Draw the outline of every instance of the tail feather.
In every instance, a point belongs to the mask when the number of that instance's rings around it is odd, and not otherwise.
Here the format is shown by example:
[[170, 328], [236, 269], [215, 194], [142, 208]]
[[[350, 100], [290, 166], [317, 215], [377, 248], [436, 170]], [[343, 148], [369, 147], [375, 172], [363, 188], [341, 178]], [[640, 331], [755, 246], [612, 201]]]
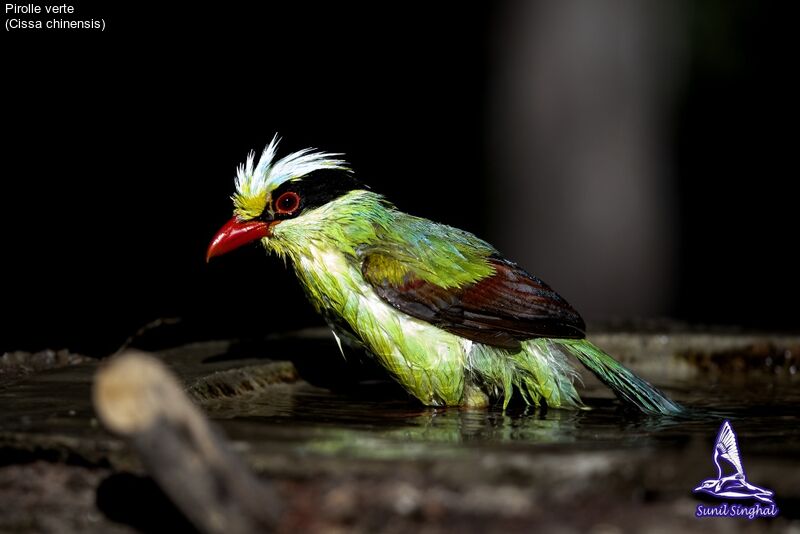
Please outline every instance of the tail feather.
[[684, 409], [646, 381], [636, 375], [603, 351], [586, 340], [561, 340], [562, 345], [605, 384], [612, 389], [621, 400], [635, 406], [645, 413], [667, 415], [677, 415], [683, 413]]

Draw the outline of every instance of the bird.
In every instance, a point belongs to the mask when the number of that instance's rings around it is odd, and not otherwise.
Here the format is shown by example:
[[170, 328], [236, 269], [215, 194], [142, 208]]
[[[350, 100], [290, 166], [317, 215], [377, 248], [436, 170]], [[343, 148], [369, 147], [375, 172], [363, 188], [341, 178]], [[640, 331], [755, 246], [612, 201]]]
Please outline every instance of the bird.
[[309, 301], [327, 322], [343, 355], [344, 347], [361, 349], [375, 359], [409, 394], [427, 406], [506, 407], [518, 395], [526, 405], [544, 408], [587, 409], [574, 385], [581, 380], [569, 357], [576, 358], [616, 393], [623, 403], [647, 414], [675, 416], [684, 408], [585, 339], [585, 323], [577, 311], [548, 285], [500, 254], [493, 246], [469, 232], [400, 211], [393, 203], [361, 182], [339, 154], [306, 148], [277, 159], [279, 139], [276, 134], [256, 162], [253, 150], [236, 170], [232, 218], [214, 235], [207, 250], [206, 261], [254, 242], [291, 265]]
[[[707, 479], [700, 483], [693, 491], [707, 493], [718, 497], [742, 499], [752, 498], [767, 503], [774, 503], [772, 491], [752, 484], [747, 481], [740, 455], [736, 435], [729, 421], [725, 420], [720, 427], [714, 447], [713, 460], [718, 472], [717, 478]], [[723, 477], [724, 470], [720, 460], [724, 461], [728, 466], [733, 468], [735, 472]]]

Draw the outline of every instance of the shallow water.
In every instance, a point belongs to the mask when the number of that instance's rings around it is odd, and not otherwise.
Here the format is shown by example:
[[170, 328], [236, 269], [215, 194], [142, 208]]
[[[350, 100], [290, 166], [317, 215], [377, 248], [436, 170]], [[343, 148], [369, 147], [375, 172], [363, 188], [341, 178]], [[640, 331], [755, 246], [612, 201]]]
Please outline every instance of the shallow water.
[[367, 456], [389, 457], [393, 454], [408, 457], [431, 454], [432, 448], [405, 447], [389, 452], [377, 445], [395, 443], [451, 444], [451, 453], [463, 447], [534, 449], [543, 445], [556, 445], [576, 449], [609, 449], [677, 446], [694, 439], [707, 441], [710, 449], [722, 420], [730, 420], [750, 454], [778, 454], [800, 460], [800, 394], [793, 384], [769, 384], [744, 390], [736, 385], [718, 385], [713, 388], [713, 398], [708, 392], [698, 393], [691, 383], [673, 384], [658, 383], [660, 387], [689, 408], [686, 417], [675, 418], [643, 416], [621, 408], [615, 399], [584, 397], [591, 410], [545, 410], [534, 408], [510, 410], [490, 409], [426, 408], [406, 399], [388, 399], [370, 388], [354, 393], [335, 393], [308, 385], [280, 386], [245, 396], [207, 401], [202, 404], [209, 414], [237, 437], [272, 435], [294, 436], [299, 442], [309, 439], [316, 440], [315, 448], [325, 448], [319, 443], [329, 436], [336, 452]]
[[[535, 513], [534, 501], [567, 513], [576, 499], [596, 501], [597, 511], [586, 506], [581, 513], [604, 521], [618, 507], [636, 506], [642, 523], [626, 518], [624, 525], [649, 524], [648, 514], [692, 528], [695, 505], [709, 501], [690, 492], [699, 482], [716, 474], [711, 454], [720, 424], [728, 418], [738, 435], [741, 455], [750, 482], [774, 490], [782, 514], [778, 526], [800, 518], [800, 382], [798, 374], [776, 369], [752, 348], [753, 338], [715, 340], [714, 350], [703, 353], [708, 337], [653, 337], [609, 334], [600, 344], [690, 410], [685, 418], [648, 417], [623, 409], [604, 387], [587, 375], [582, 396], [591, 409], [579, 411], [521, 408], [484, 410], [422, 407], [390, 383], [375, 380], [373, 371], [345, 367], [333, 342], [317, 333], [273, 340], [249, 346], [225, 342], [194, 344], [158, 352], [160, 357], [182, 378], [207, 414], [218, 423], [255, 470], [272, 477], [328, 479], [360, 477], [397, 482], [398, 478], [426, 487], [443, 487], [461, 496], [475, 488], [516, 488], [524, 513]], [[61, 451], [61, 455], [129, 467], [124, 448], [98, 425], [91, 406], [90, 389], [96, 362], [43, 372], [0, 390], [0, 447]], [[292, 365], [272, 362], [288, 359], [317, 386], [295, 378]], [[766, 338], [777, 353], [788, 340]]]

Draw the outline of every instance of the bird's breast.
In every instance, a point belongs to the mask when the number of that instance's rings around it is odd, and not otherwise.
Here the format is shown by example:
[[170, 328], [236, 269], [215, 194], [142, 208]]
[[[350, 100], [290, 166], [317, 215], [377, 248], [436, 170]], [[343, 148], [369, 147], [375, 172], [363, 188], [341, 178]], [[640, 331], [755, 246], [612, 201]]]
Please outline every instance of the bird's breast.
[[463, 377], [467, 353], [472, 344], [466, 340], [397, 310], [381, 299], [368, 282], [363, 278], [359, 261], [331, 248], [311, 246], [305, 254], [295, 259], [295, 271], [309, 299], [318, 311], [328, 318], [332, 315], [345, 322], [383, 366], [393, 374], [402, 385], [426, 404], [459, 404], [463, 391]]

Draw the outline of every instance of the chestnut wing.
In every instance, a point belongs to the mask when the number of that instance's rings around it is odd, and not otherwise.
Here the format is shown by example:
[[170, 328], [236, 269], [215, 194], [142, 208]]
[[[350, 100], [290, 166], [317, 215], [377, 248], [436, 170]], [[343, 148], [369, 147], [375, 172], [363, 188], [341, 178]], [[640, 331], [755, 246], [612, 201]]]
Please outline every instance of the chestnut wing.
[[[382, 299], [400, 311], [455, 334], [480, 343], [513, 350], [520, 349], [520, 341], [538, 337], [579, 339], [585, 337], [585, 324], [579, 314], [561, 297], [543, 282], [512, 262], [499, 257], [488, 257], [495, 273], [468, 286], [445, 288], [422, 279], [411, 269], [402, 270], [402, 266], [393, 265], [392, 276], [384, 276], [385, 267], [391, 260], [382, 254], [377, 262], [374, 255], [367, 255], [362, 262], [362, 274]], [[397, 269], [404, 273], [401, 282], [397, 282]]]

